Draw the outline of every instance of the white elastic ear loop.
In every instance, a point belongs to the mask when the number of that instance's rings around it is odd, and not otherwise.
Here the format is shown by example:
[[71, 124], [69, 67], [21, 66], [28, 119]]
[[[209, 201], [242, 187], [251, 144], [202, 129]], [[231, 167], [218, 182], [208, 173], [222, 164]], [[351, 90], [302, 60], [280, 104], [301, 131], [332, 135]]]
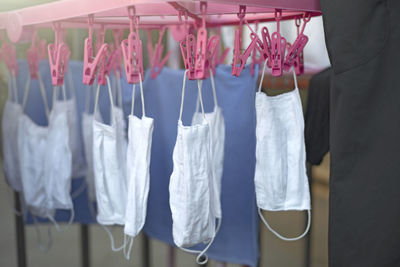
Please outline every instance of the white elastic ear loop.
[[183, 84], [182, 88], [181, 103], [179, 117], [179, 121], [181, 121], [182, 114], [183, 110], [184, 98], [185, 93], [186, 79], [187, 74], [188, 70], [185, 70], [183, 78]]
[[203, 117], [203, 119], [205, 119], [205, 115], [203, 102], [202, 97], [202, 88], [203, 80], [197, 80], [198, 90], [198, 95], [200, 102], [201, 109]]
[[77, 189], [71, 193], [71, 198], [74, 199], [75, 199], [83, 193], [87, 187], [86, 179], [83, 179], [83, 180]]
[[67, 99], [66, 93], [66, 89], [65, 82], [62, 86], [62, 91], [63, 101], [65, 102]]
[[67, 71], [67, 76], [69, 84], [70, 97], [71, 99], [75, 99], [75, 87], [73, 82], [72, 75], [70, 71]]
[[134, 237], [124, 234], [124, 243], [125, 247], [123, 249], [124, 257], [128, 260], [130, 260], [131, 251], [132, 251]]
[[8, 187], [7, 185], [7, 193], [10, 207], [13, 211], [13, 213], [17, 216], [22, 216], [22, 209], [21, 207], [21, 211], [18, 211], [15, 207], [14, 203], [15, 203], [13, 198], [12, 193], [15, 193], [14, 192], [9, 185]]
[[[194, 254], [198, 254], [196, 258], [196, 263], [200, 265], [206, 264], [208, 261], [208, 256], [206, 253], [212, 244], [215, 238], [218, 233], [221, 226], [222, 221], [222, 217], [218, 219], [217, 227], [215, 233], [215, 234], [204, 249], [201, 251], [197, 250], [193, 250], [182, 247], [177, 247], [180, 249], [188, 253]], [[204, 259], [202, 261], [201, 259], [204, 255]]]
[[[139, 81], [141, 97], [142, 111], [142, 117], [146, 117], [145, 110], [144, 101], [144, 97], [142, 81], [141, 75], [139, 72]], [[136, 84], [133, 84], [132, 91], [132, 96], [131, 111], [131, 115], [134, 115], [134, 108], [135, 94]]]
[[47, 116], [47, 120], [49, 120], [49, 114], [50, 114], [49, 110], [49, 106], [48, 106], [46, 90], [44, 86], [43, 81], [41, 77], [40, 72], [38, 72], [38, 78], [39, 86], [42, 97], [44, 103], [46, 115]]
[[70, 218], [66, 226], [62, 228], [60, 226], [56, 221], [54, 217], [50, 215], [47, 216], [49, 220], [53, 223], [57, 231], [61, 233], [66, 231], [70, 226], [72, 224], [75, 217], [75, 212], [73, 208], [72, 207]]
[[308, 220], [307, 225], [305, 230], [302, 234], [297, 237], [291, 238], [285, 237], [276, 232], [268, 223], [264, 217], [262, 213], [260, 208], [258, 208], [258, 213], [261, 219], [268, 229], [276, 236], [280, 239], [286, 241], [296, 241], [304, 237], [308, 232], [310, 228], [311, 222], [311, 211], [309, 210], [307, 210], [308, 216]]
[[295, 71], [294, 66], [292, 69], [294, 82], [295, 88], [296, 89], [298, 89], [297, 77]]
[[15, 103], [18, 103], [19, 101], [18, 91], [17, 87], [16, 76], [13, 70], [11, 73], [12, 85], [12, 86], [14, 93]]
[[212, 89], [214, 101], [214, 105], [217, 106], [218, 106], [218, 104], [216, 92], [216, 88], [214, 78], [213, 72], [210, 68], [210, 78]]
[[22, 109], [24, 112], [26, 104], [29, 92], [31, 77], [30, 79], [30, 75], [29, 75], [27, 80], [25, 84], [24, 93], [22, 105]]
[[265, 72], [266, 70], [267, 60], [267, 58], [264, 62], [262, 74], [259, 85], [258, 92], [261, 92], [263, 80], [264, 80]]
[[107, 76], [106, 76], [108, 91], [111, 105], [112, 121], [113, 122], [115, 122], [115, 116], [114, 107], [113, 98], [111, 90], [111, 86], [109, 77]]
[[109, 230], [107, 226], [103, 225], [100, 224], [100, 225], [106, 232], [110, 239], [111, 243], [111, 247], [112, 251], [116, 252], [119, 251], [120, 251], [124, 249], [126, 245], [125, 240], [124, 241], [123, 245], [121, 247], [115, 248], [115, 243], [113, 235], [110, 230]]
[[97, 87], [95, 95], [94, 111], [93, 113], [94, 115], [94, 117], [96, 120], [96, 116], [95, 115], [97, 111], [98, 102], [99, 98], [100, 84], [97, 84]]
[[[114, 74], [115, 79], [114, 79], [116, 83], [117, 94], [117, 98], [118, 104], [122, 109], [123, 104], [122, 97], [122, 88], [121, 79], [118, 78], [119, 75], [116, 74], [118, 73], [117, 71], [115, 76]], [[140, 76], [140, 80], [141, 80], [141, 76]], [[139, 74], [140, 75], [140, 72]]]
[[37, 243], [40, 251], [43, 252], [48, 252], [52, 245], [52, 239], [51, 228], [49, 224], [47, 227], [48, 237], [48, 241], [46, 245], [43, 245], [42, 243], [41, 232], [39, 228], [39, 225], [35, 216], [33, 214], [32, 216], [34, 223], [34, 225], [37, 237]]

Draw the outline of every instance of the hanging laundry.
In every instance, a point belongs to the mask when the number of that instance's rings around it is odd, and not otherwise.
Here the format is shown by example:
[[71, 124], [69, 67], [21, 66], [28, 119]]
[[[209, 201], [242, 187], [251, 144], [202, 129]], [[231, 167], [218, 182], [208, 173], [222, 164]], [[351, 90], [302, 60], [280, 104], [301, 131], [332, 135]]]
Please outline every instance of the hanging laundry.
[[[207, 252], [209, 258], [221, 261], [256, 266], [258, 261], [258, 221], [254, 189], [255, 143], [255, 107], [254, 103], [257, 78], [250, 75], [250, 68], [245, 68], [239, 77], [232, 78], [230, 66], [221, 65], [216, 68], [215, 82], [217, 86], [218, 105], [221, 109], [225, 122], [226, 132], [223, 174], [221, 188], [221, 208], [224, 219], [218, 234]], [[172, 218], [169, 206], [169, 196], [168, 191], [170, 178], [173, 168], [172, 156], [177, 136], [176, 120], [179, 116], [179, 110], [182, 93], [182, 87], [181, 80], [183, 76], [183, 70], [173, 70], [165, 67], [155, 80], [151, 79], [150, 73], [146, 73], [144, 81], [144, 96], [146, 107], [146, 115], [155, 118], [150, 167], [151, 178], [146, 221], [144, 229], [149, 236], [175, 245], [172, 234]], [[182, 115], [183, 125], [190, 125], [195, 109], [198, 89], [195, 82], [188, 81], [185, 90], [185, 111]], [[205, 80], [203, 86], [204, 110], [212, 111], [214, 107], [212, 88], [209, 80]], [[201, 250], [204, 246], [195, 246], [193, 249]]]
[[131, 114], [129, 116], [129, 124], [128, 135], [129, 139], [127, 153], [127, 167], [128, 189], [124, 233], [128, 236], [130, 240], [127, 244], [127, 249], [125, 253], [126, 258], [129, 259], [133, 242], [133, 238], [139, 234], [145, 224], [147, 209], [147, 202], [150, 183], [150, 165], [151, 153], [152, 137], [154, 126], [154, 120], [146, 116], [145, 111], [145, 107], [143, 91], [142, 79], [140, 76], [140, 89], [142, 112], [142, 119], [134, 115], [135, 93], [136, 84], [133, 85], [132, 92]]
[[307, 157], [307, 161], [314, 165], [319, 165], [321, 162], [324, 156], [329, 150], [329, 145], [330, 113], [330, 84], [332, 72], [331, 68], [329, 68], [313, 76], [310, 81], [308, 90], [307, 107], [305, 118], [305, 140]]
[[21, 106], [18, 99], [18, 92], [15, 75], [9, 75], [8, 90], [8, 98], [5, 104], [3, 112], [2, 121], [2, 136], [3, 158], [3, 164], [5, 177], [8, 184], [14, 191], [21, 192], [22, 188], [19, 165], [18, 149], [18, 145], [16, 136], [18, 136], [18, 121], [19, 117], [23, 114]]
[[[256, 95], [256, 115], [257, 120], [256, 129], [257, 144], [256, 149], [255, 188], [257, 200], [258, 211], [261, 219], [270, 231], [282, 240], [291, 241], [297, 240], [306, 235], [310, 227], [311, 213], [310, 196], [308, 180], [306, 172], [306, 166], [304, 136], [304, 121], [300, 97], [297, 84], [296, 75], [293, 69], [293, 73], [295, 88], [293, 91], [276, 96], [269, 96], [261, 92], [261, 88], [267, 62], [267, 59], [264, 63], [264, 67], [258, 91]], [[283, 237], [270, 227], [270, 226], [260, 210], [278, 211], [291, 210], [307, 210], [308, 214], [308, 223], [305, 232], [299, 236], [294, 238]]]

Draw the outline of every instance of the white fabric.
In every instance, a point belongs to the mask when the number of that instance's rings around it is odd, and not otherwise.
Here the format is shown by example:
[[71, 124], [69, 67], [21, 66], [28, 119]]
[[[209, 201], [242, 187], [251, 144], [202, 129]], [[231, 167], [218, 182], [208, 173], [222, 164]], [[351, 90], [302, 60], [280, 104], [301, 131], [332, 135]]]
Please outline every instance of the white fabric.
[[[94, 115], [91, 113], [89, 113], [89, 106], [90, 105], [86, 104], [85, 110], [82, 114], [82, 132], [84, 148], [85, 155], [85, 159], [87, 166], [85, 178], [87, 186], [87, 190], [88, 198], [91, 203], [96, 201], [95, 188], [94, 176], [93, 161], [93, 127]], [[86, 95], [86, 101], [90, 101], [91, 87], [88, 85]], [[101, 114], [97, 111], [96, 116], [98, 121], [102, 122]], [[89, 203], [90, 207], [93, 204]]]
[[[218, 105], [214, 80], [213, 75], [210, 69], [210, 75], [214, 101], [214, 110], [210, 113], [205, 113], [205, 117], [210, 126], [211, 136], [211, 152], [213, 177], [212, 184], [212, 192], [211, 196], [213, 212], [216, 218], [222, 218], [221, 203], [221, 184], [223, 172], [224, 155], [225, 135], [225, 124], [223, 115], [222, 110]], [[203, 116], [201, 112], [198, 112], [199, 97], [198, 96], [196, 111], [193, 116], [192, 121], [192, 125], [200, 124], [203, 119]]]
[[[135, 85], [133, 85], [132, 96], [132, 104], [131, 113], [129, 117], [129, 121], [128, 138], [129, 138], [127, 154], [127, 175], [129, 183], [128, 192], [128, 199], [126, 209], [124, 233], [132, 238], [138, 235], [144, 225], [146, 217], [148, 193], [149, 193], [150, 177], [150, 165], [152, 137], [154, 126], [154, 121], [152, 118], [146, 117], [145, 113], [143, 91], [143, 87], [140, 79], [140, 90], [142, 98], [142, 117], [141, 119], [133, 114], [135, 97]], [[132, 242], [130, 242], [128, 250], [125, 255], [129, 260], [130, 254], [130, 250], [132, 246]]]
[[203, 117], [202, 123], [190, 126], [184, 126], [181, 120], [187, 71], [185, 71], [183, 83], [180, 113], [178, 122], [177, 137], [176, 143], [173, 152], [173, 171], [171, 175], [169, 187], [170, 199], [169, 199], [173, 222], [172, 226], [174, 243], [179, 247], [189, 247], [204, 242], [209, 242], [215, 235], [215, 219], [211, 215], [212, 211], [211, 204], [211, 193], [210, 189], [212, 176], [210, 128], [208, 123], [205, 118], [200, 86], [199, 89], [199, 94]]
[[[114, 105], [112, 101], [112, 96], [109, 78], [107, 76], [108, 92], [111, 104], [111, 125], [104, 124], [95, 118], [93, 121], [93, 165], [95, 181], [96, 195], [98, 211], [97, 220], [100, 224], [107, 225], [117, 224], [122, 225], [125, 223], [125, 217], [127, 188], [126, 171], [122, 166], [126, 159], [121, 156], [127, 152], [121, 151], [127, 149], [118, 145], [118, 140], [117, 125], [115, 115]], [[96, 94], [94, 113], [97, 109], [100, 87], [98, 87]]]
[[[257, 120], [256, 129], [256, 152], [255, 185], [257, 204], [258, 208], [271, 211], [294, 210], [311, 210], [309, 188], [305, 162], [304, 123], [302, 108], [296, 80], [295, 81], [296, 87], [293, 91], [276, 96], [269, 96], [261, 91], [262, 78], [261, 80], [259, 90], [256, 94], [256, 116]], [[307, 232], [309, 227], [307, 227], [306, 232], [298, 238], [283, 238], [273, 230], [272, 232], [284, 240], [296, 240], [301, 237]], [[259, 213], [267, 227], [272, 230], [263, 217], [261, 211]]]
[[22, 187], [19, 167], [18, 148], [17, 138], [18, 132], [18, 120], [22, 113], [22, 109], [21, 105], [13, 101], [9, 98], [6, 102], [4, 107], [2, 119], [2, 133], [3, 155], [4, 159], [3, 163], [4, 171], [5, 176], [8, 183], [12, 189], [21, 193]]

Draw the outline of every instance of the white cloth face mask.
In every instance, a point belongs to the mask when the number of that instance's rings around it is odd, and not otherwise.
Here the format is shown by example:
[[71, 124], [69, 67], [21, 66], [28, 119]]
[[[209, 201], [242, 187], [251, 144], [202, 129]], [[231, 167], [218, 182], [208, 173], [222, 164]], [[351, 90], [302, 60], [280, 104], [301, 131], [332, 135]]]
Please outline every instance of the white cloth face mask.
[[[55, 211], [56, 210], [48, 209], [47, 202], [48, 197], [47, 196], [45, 187], [48, 182], [44, 173], [44, 158], [46, 153], [48, 128], [35, 124], [27, 115], [23, 114], [19, 117], [18, 124], [18, 142], [18, 153], [23, 196], [27, 209], [35, 216], [45, 217], [54, 215]], [[45, 108], [47, 121], [49, 118], [49, 111], [47, 102], [45, 89], [41, 81], [40, 74], [39, 76], [39, 86]], [[22, 107], [22, 111], [24, 110], [29, 92], [30, 82], [30, 77], [29, 75], [26, 83]]]
[[[93, 161], [93, 126], [94, 116], [89, 110], [90, 98], [92, 87], [87, 85], [86, 92], [86, 98], [85, 109], [82, 115], [82, 132], [84, 147], [85, 154], [85, 158], [87, 165], [87, 169], [85, 177], [86, 182], [87, 186], [87, 191], [89, 202], [90, 200], [89, 206], [93, 217], [95, 217], [95, 213], [92, 204], [96, 201], [95, 188], [94, 176]], [[97, 111], [96, 116], [97, 121], [102, 122], [102, 119], [99, 111], [98, 113]]]
[[8, 87], [9, 91], [9, 95], [4, 107], [2, 119], [2, 137], [3, 155], [4, 159], [3, 164], [5, 177], [9, 186], [15, 191], [20, 192], [22, 191], [22, 184], [21, 180], [19, 167], [18, 148], [17, 138], [18, 128], [18, 121], [19, 117], [23, 114], [21, 105], [18, 102], [18, 95], [16, 85], [15, 77], [12, 73], [9, 76], [9, 85]]
[[[291, 241], [297, 240], [305, 236], [310, 228], [311, 212], [310, 196], [308, 180], [306, 172], [306, 165], [304, 135], [304, 121], [300, 97], [298, 90], [296, 76], [293, 70], [293, 73], [296, 87], [293, 91], [276, 96], [268, 96], [260, 91], [264, 75], [266, 63], [264, 63], [264, 67], [258, 91], [256, 95], [256, 152], [255, 185], [257, 204], [260, 217], [269, 230], [282, 240]], [[308, 222], [305, 232], [299, 236], [294, 238], [288, 238], [282, 236], [272, 229], [263, 216], [260, 209], [270, 211], [307, 210], [308, 214]]]
[[140, 88], [142, 107], [142, 119], [134, 116], [135, 88], [137, 84], [133, 85], [132, 96], [131, 113], [129, 117], [128, 139], [127, 162], [127, 175], [129, 183], [124, 232], [130, 240], [127, 251], [125, 251], [125, 257], [129, 259], [133, 241], [133, 238], [139, 234], [145, 223], [147, 208], [147, 203], [150, 181], [150, 165], [152, 137], [154, 126], [154, 121], [152, 118], [146, 117], [144, 103], [144, 99], [142, 82], [140, 76]]
[[[211, 138], [211, 153], [213, 176], [214, 178], [212, 182], [213, 183], [211, 195], [213, 213], [216, 218], [220, 219], [222, 218], [221, 203], [221, 184], [223, 172], [224, 156], [225, 134], [225, 123], [221, 108], [218, 105], [214, 79], [213, 74], [211, 69], [210, 72], [210, 76], [212, 88], [214, 103], [214, 109], [212, 112], [204, 114], [206, 119], [210, 126]], [[199, 109], [199, 95], [196, 104], [196, 111], [193, 116], [192, 121], [192, 125], [200, 124], [203, 119], [202, 113], [198, 111]]]
[[177, 138], [173, 153], [173, 171], [170, 178], [169, 191], [170, 199], [169, 199], [173, 222], [172, 226], [173, 230], [173, 237], [175, 244], [179, 247], [190, 247], [203, 242], [211, 242], [215, 235], [215, 219], [212, 215], [211, 196], [213, 175], [211, 161], [211, 137], [209, 124], [205, 118], [200, 86], [198, 86], [201, 107], [203, 116], [203, 120], [201, 124], [189, 126], [184, 126], [181, 119], [183, 110], [185, 86], [187, 71], [184, 73], [183, 82], [182, 95], [177, 132]]
[[[101, 225], [114, 225], [112, 224], [124, 225], [125, 221], [127, 186], [126, 171], [122, 167], [122, 162], [127, 160], [121, 156], [125, 153], [119, 149], [126, 150], [126, 148], [119, 148], [117, 140], [118, 136], [113, 102], [109, 79], [107, 76], [108, 90], [111, 106], [111, 125], [104, 124], [98, 121], [96, 116], [93, 121], [93, 167], [94, 171], [96, 195], [98, 211], [97, 220]], [[96, 113], [98, 104], [100, 87], [98, 87], [96, 94], [94, 113]]]
[[[44, 157], [44, 178], [46, 182], [45, 189], [48, 197], [47, 202], [47, 206], [49, 210], [62, 209], [67, 210], [71, 210], [71, 215], [69, 223], [67, 227], [73, 222], [74, 214], [72, 199], [70, 194], [71, 186], [72, 162], [72, 153], [70, 147], [70, 131], [68, 118], [69, 104], [67, 101], [65, 93], [65, 87], [62, 85], [64, 100], [62, 101], [57, 100], [58, 87], [55, 87], [53, 93], [53, 106], [50, 114], [49, 121], [46, 150]], [[55, 225], [58, 231], [62, 231], [52, 215], [47, 216]]]

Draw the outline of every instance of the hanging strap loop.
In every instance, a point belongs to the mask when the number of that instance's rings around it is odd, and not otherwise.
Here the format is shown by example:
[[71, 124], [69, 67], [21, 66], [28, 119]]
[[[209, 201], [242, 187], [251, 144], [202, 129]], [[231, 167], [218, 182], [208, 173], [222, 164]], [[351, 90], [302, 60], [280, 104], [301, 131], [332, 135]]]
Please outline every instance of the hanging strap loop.
[[[139, 75], [139, 82], [141, 95], [142, 109], [142, 117], [146, 117], [145, 111], [144, 96], [143, 91], [142, 78], [140, 72]], [[131, 111], [131, 115], [134, 115], [134, 110], [135, 94], [136, 84], [133, 84], [132, 91], [132, 96]]]
[[[115, 114], [114, 109], [113, 96], [112, 96], [110, 80], [108, 76], [106, 76], [107, 84], [108, 91], [111, 108], [111, 122], [114, 123], [115, 121]], [[95, 102], [94, 109], [94, 114], [96, 114], [97, 113], [99, 97], [100, 88], [100, 84], [98, 84], [96, 92]]]
[[308, 220], [306, 228], [304, 232], [300, 235], [296, 237], [292, 238], [285, 237], [281, 235], [270, 226], [264, 217], [262, 213], [260, 208], [258, 208], [258, 213], [261, 219], [268, 229], [277, 237], [282, 240], [287, 241], [296, 241], [304, 237], [308, 232], [310, 228], [311, 222], [311, 211], [309, 210], [307, 210], [308, 216]]

